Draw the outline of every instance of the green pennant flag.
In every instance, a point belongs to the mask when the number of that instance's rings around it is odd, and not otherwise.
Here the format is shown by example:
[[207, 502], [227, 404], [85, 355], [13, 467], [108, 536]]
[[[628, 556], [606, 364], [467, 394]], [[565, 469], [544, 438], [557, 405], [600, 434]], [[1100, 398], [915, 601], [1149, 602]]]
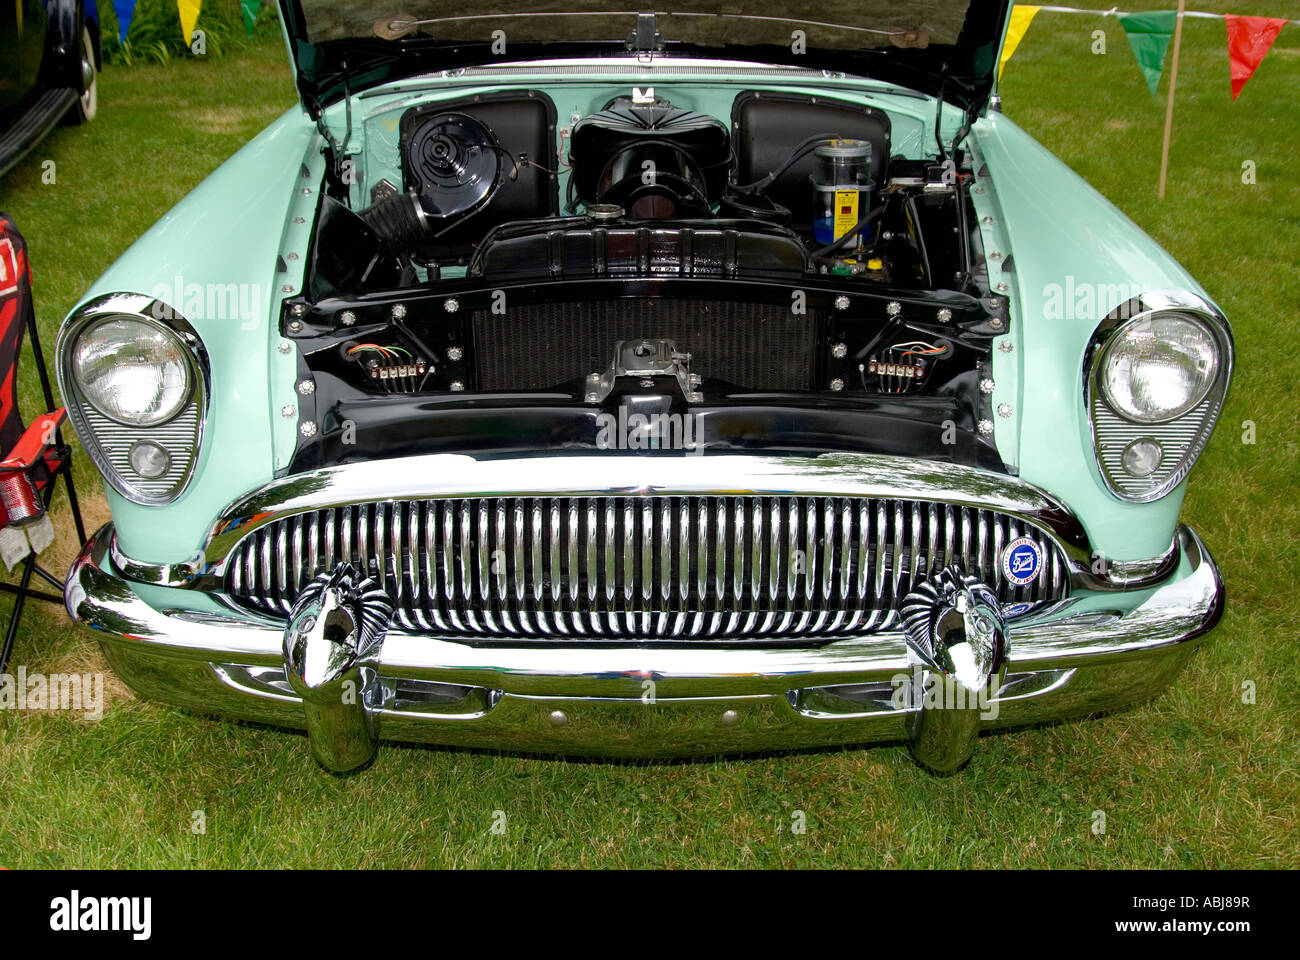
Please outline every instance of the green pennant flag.
[[1177, 19], [1177, 11], [1156, 11], [1158, 12], [1118, 14], [1118, 18], [1126, 34], [1138, 64], [1145, 77], [1152, 95], [1156, 94], [1163, 68], [1164, 59]]
[[252, 36], [257, 18], [260, 8], [261, 0], [240, 0], [241, 11], [248, 35]]

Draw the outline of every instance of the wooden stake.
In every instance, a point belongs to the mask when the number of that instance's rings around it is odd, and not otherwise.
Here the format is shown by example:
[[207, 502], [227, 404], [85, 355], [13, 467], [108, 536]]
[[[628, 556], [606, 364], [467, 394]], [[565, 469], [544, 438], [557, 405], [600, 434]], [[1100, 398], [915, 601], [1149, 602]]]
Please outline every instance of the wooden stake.
[[1158, 198], [1163, 199], [1165, 195], [1175, 98], [1175, 94], [1181, 43], [1181, 34], [1186, 4], [1186, 0], [1179, 0], [1174, 36], [1172, 60], [1165, 121], [1158, 189]]

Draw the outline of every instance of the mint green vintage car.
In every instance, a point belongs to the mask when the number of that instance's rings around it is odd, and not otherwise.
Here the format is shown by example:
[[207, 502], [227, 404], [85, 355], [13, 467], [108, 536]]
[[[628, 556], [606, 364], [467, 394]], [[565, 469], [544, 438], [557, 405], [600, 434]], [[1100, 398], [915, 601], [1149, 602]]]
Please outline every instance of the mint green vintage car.
[[76, 559], [65, 586], [68, 611], [98, 635], [114, 671], [140, 694], [203, 712], [307, 730], [316, 758], [336, 772], [368, 763], [382, 739], [568, 755], [671, 757], [898, 741], [937, 774], [961, 768], [982, 732], [1114, 709], [1161, 691], [1223, 612], [1223, 581], [1199, 537], [1177, 521], [1187, 478], [1221, 411], [1234, 359], [1229, 323], [1197, 283], [1133, 223], [999, 112], [995, 75], [1010, 4], [1004, 0], [932, 0], [902, 6], [829, 1], [802, 20], [746, 0], [654, 13], [608, 12], [588, 3], [489, 2], [465, 11], [427, 0], [280, 0], [301, 100], [150, 229], [94, 286], [62, 326], [59, 381], [80, 439], [104, 476], [113, 517]]

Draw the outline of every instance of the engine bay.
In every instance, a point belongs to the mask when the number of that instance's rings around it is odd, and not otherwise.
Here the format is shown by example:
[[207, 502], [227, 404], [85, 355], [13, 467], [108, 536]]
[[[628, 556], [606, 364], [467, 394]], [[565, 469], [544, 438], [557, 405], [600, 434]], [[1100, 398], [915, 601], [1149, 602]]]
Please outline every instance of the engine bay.
[[[400, 185], [385, 177], [367, 188], [359, 203], [346, 188], [335, 191], [351, 214], [353, 240], [375, 252], [368, 285], [437, 281], [448, 268], [472, 266], [471, 272], [521, 273], [553, 264], [504, 269], [492, 246], [507, 241], [517, 243], [526, 224], [536, 236], [601, 227], [697, 225], [701, 220], [743, 236], [750, 232], [782, 237], [801, 254], [800, 271], [858, 278], [883, 285], [963, 289], [970, 284], [969, 204], [961, 202], [964, 177], [952, 162], [890, 155], [890, 120], [879, 108], [822, 97], [745, 91], [734, 97], [731, 123], [640, 93], [612, 97], [601, 109], [557, 130], [555, 103], [541, 90], [522, 90], [416, 105], [402, 112], [399, 123]], [[353, 270], [332, 275], [328, 243], [316, 271], [319, 286], [361, 293]], [[701, 263], [668, 260], [649, 264], [648, 273], [698, 272]], [[766, 264], [741, 257], [737, 270], [760, 273]]]
[[[317, 215], [303, 298], [287, 301], [283, 330], [303, 350], [303, 374], [314, 381], [320, 434], [300, 444], [304, 467], [351, 457], [444, 449], [511, 450], [519, 446], [590, 447], [600, 411], [692, 412], [708, 448], [863, 449], [936, 455], [1001, 468], [992, 444], [987, 401], [991, 340], [1008, 329], [1006, 301], [990, 291], [969, 192], [977, 178], [969, 159], [938, 150], [891, 153], [891, 120], [883, 110], [846, 98], [747, 89], [735, 94], [728, 121], [634, 87], [561, 126], [552, 97], [537, 88], [501, 91], [407, 105], [389, 124], [396, 132], [386, 176], [347, 176], [359, 158], [336, 140]], [[340, 423], [383, 426], [365, 442], [340, 445]], [[441, 417], [436, 433], [418, 425], [433, 410]]]

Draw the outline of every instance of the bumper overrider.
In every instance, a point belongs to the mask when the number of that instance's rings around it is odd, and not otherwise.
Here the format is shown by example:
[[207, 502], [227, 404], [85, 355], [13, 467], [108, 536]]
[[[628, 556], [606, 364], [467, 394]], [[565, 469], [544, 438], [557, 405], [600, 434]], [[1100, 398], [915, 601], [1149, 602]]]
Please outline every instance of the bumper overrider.
[[[314, 755], [330, 770], [349, 770], [370, 760], [380, 739], [553, 754], [647, 758], [695, 756], [905, 741], [924, 767], [945, 774], [967, 762], [980, 732], [1111, 710], [1153, 696], [1169, 683], [1223, 611], [1224, 589], [1218, 570], [1195, 532], [1181, 525], [1164, 556], [1095, 570], [1083, 528], [1061, 503], [1023, 481], [968, 468], [879, 457], [561, 457], [521, 462], [444, 455], [343, 466], [277, 480], [231, 505], [211, 530], [200, 565], [148, 565], [122, 555], [111, 523], [91, 538], [69, 571], [64, 595], [71, 615], [97, 632], [111, 666], [138, 694], [201, 712], [308, 730]], [[267, 523], [344, 504], [522, 495], [736, 497], [751, 496], [896, 497], [996, 510], [1045, 535], [1064, 561], [1065, 595], [1037, 605], [1004, 605], [959, 550], [915, 576], [883, 628], [808, 640], [807, 645], [641, 640], [620, 636], [598, 643], [566, 636], [478, 638], [410, 627], [394, 616], [394, 602], [364, 566], [336, 561], [304, 585], [283, 618], [244, 608], [225, 595], [227, 561], [238, 544]]]

